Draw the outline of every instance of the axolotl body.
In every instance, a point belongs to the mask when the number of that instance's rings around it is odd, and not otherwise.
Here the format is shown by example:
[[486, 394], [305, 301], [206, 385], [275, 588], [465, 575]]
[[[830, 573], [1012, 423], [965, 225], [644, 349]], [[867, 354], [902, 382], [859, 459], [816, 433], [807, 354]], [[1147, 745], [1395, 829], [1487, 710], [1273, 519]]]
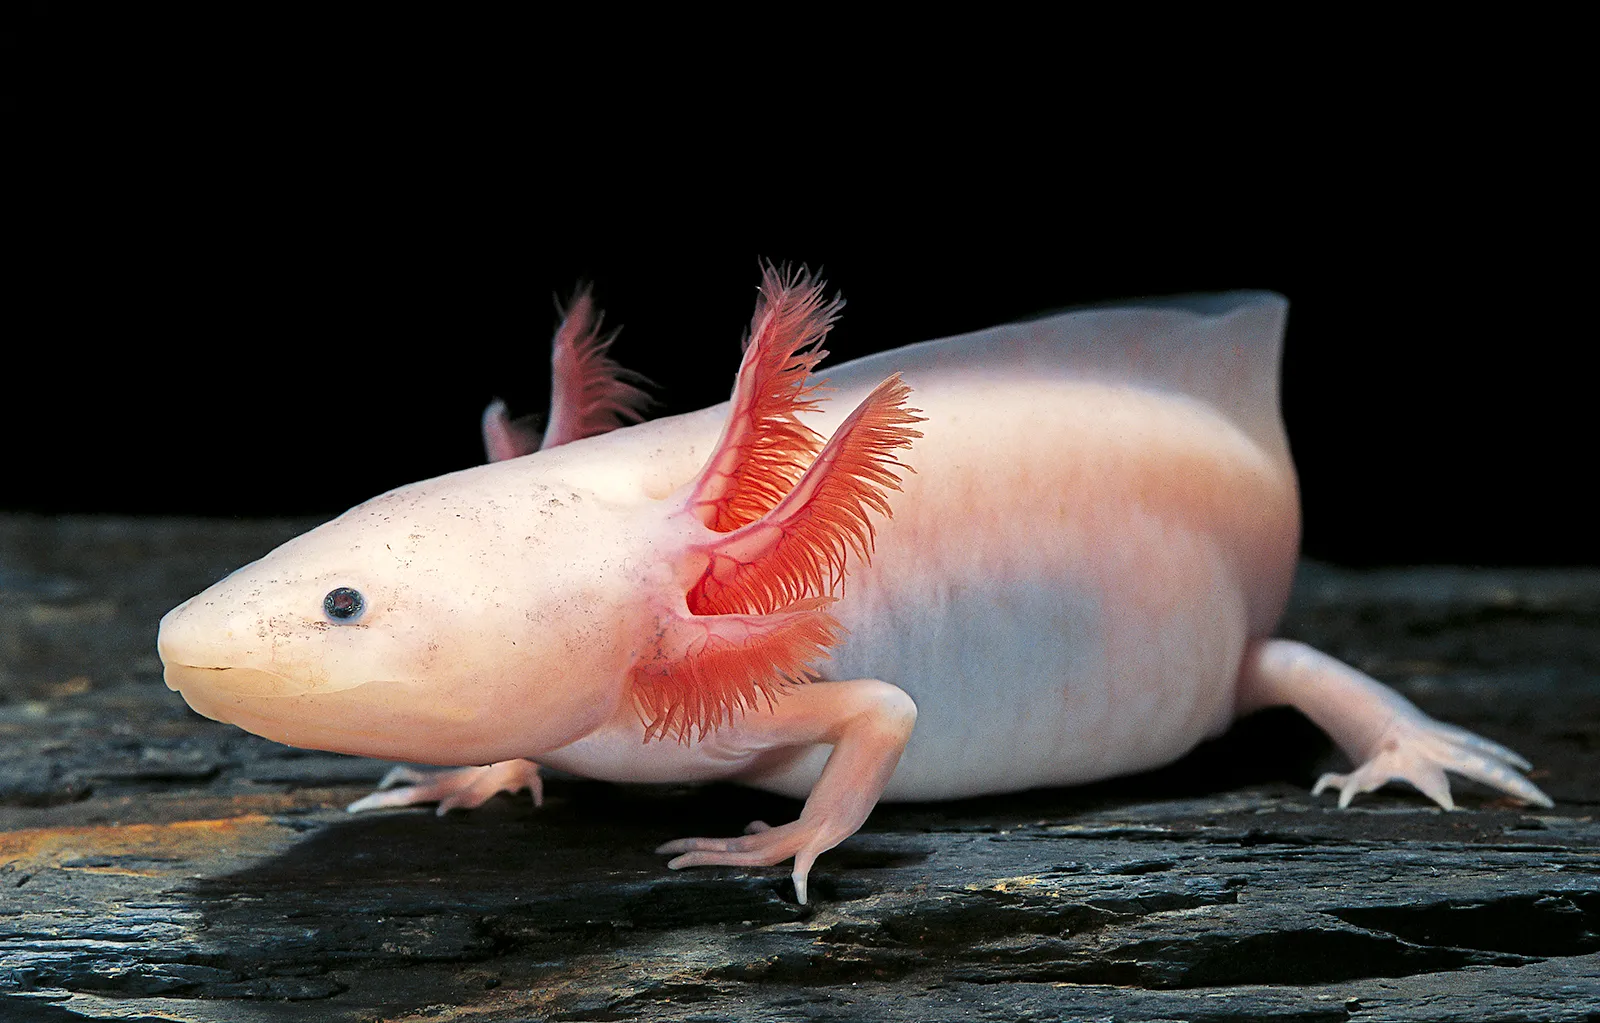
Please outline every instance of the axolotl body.
[[1287, 599], [1299, 545], [1298, 488], [1278, 408], [1278, 362], [1288, 303], [1273, 293], [1236, 293], [1082, 310], [893, 350], [829, 370], [825, 403], [812, 374], [837, 307], [810, 276], [768, 269], [730, 403], [633, 426], [643, 393], [609, 358], [589, 296], [579, 295], [556, 337], [554, 410], [542, 440], [492, 406], [483, 423], [493, 462], [382, 494], [248, 565], [166, 615], [159, 640], [167, 681], [200, 713], [291, 745], [431, 764], [470, 766], [428, 775], [402, 769], [354, 809], [427, 802], [474, 807], [501, 789], [540, 788], [536, 762], [592, 778], [655, 783], [729, 779], [806, 800], [798, 820], [774, 827], [755, 821], [742, 837], [669, 841], [670, 866], [793, 864], [800, 900], [814, 859], [859, 829], [878, 800], [937, 800], [1099, 780], [1167, 764], [1258, 707], [1294, 705], [1328, 733], [1357, 766], [1317, 782], [1351, 797], [1401, 779], [1450, 809], [1448, 769], [1543, 806], [1550, 800], [1516, 771], [1529, 766], [1505, 747], [1432, 719], [1381, 683], [1303, 644], [1270, 637]]

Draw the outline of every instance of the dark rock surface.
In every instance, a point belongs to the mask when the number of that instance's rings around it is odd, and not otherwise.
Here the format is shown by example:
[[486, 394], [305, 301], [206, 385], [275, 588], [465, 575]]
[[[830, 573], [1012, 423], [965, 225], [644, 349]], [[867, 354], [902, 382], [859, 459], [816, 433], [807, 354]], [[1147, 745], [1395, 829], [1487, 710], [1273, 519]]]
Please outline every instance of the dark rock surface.
[[1391, 682], [1431, 713], [1519, 749], [1557, 807], [1530, 811], [1457, 779], [1460, 813], [1443, 814], [1408, 789], [1384, 790], [1341, 812], [1307, 788], [1339, 756], [1295, 713], [1260, 714], [1164, 771], [1089, 787], [936, 805], [880, 807], [863, 832], [818, 862], [812, 906], [797, 906], [785, 868], [668, 872], [650, 849], [668, 837], [736, 832], [748, 819], [793, 817], [798, 803], [730, 787], [652, 789], [552, 778], [544, 808], [506, 797], [440, 819], [424, 809], [349, 816], [340, 808], [369, 789], [388, 765], [286, 748], [195, 716], [161, 684], [154, 625], [168, 607], [302, 528], [304, 523], [0, 518], [0, 1020], [486, 1020], [1600, 1020], [1600, 572], [1436, 569], [1351, 573], [1306, 565], [1284, 630]]

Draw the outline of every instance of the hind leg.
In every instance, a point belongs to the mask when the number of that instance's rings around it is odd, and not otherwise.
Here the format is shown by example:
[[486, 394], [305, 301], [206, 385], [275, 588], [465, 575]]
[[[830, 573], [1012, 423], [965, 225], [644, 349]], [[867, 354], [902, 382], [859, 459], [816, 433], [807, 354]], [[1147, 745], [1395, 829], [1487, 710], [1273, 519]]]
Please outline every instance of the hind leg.
[[1446, 809], [1455, 809], [1445, 771], [1467, 776], [1530, 804], [1553, 806], [1549, 797], [1520, 774], [1531, 766], [1513, 751], [1463, 729], [1434, 720], [1395, 691], [1338, 660], [1296, 641], [1275, 639], [1253, 642], [1245, 651], [1239, 679], [1238, 714], [1280, 704], [1297, 708], [1328, 734], [1357, 767], [1348, 774], [1326, 774], [1317, 781], [1313, 794], [1337, 787], [1340, 807], [1348, 806], [1355, 794], [1371, 792], [1390, 781], [1406, 781]]

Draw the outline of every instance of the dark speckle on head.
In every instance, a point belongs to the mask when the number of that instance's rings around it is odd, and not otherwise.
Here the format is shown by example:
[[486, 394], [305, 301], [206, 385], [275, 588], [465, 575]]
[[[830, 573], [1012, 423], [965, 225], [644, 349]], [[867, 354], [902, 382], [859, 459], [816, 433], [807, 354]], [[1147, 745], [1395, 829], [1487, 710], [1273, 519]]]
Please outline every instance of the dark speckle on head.
[[358, 618], [364, 609], [365, 603], [360, 591], [347, 587], [339, 587], [329, 592], [324, 598], [323, 607], [328, 617], [336, 622], [350, 622]]

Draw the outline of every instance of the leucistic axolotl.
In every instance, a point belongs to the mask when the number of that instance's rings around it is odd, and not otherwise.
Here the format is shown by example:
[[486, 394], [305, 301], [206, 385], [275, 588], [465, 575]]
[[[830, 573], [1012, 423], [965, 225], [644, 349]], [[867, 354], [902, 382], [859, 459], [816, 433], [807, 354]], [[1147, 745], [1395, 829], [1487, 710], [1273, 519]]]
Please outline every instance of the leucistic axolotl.
[[1350, 798], [1399, 779], [1451, 809], [1447, 770], [1547, 806], [1515, 752], [1429, 717], [1388, 687], [1323, 653], [1270, 635], [1286, 602], [1298, 550], [1298, 491], [1279, 411], [1277, 368], [1288, 303], [1275, 293], [1232, 293], [1081, 310], [889, 351], [831, 369], [826, 393], [812, 375], [838, 306], [809, 275], [768, 269], [729, 403], [634, 426], [643, 394], [610, 358], [589, 296], [576, 299], [555, 339], [554, 408], [543, 440], [492, 405], [483, 426], [493, 462], [382, 494], [268, 554], [168, 613], [158, 639], [168, 682], [200, 713], [291, 745], [463, 769], [425, 773], [401, 769], [353, 809], [437, 802], [441, 809], [476, 806], [500, 790], [542, 792], [535, 762], [591, 778], [636, 782], [735, 781], [806, 800], [798, 819], [775, 827], [755, 821], [740, 838], [683, 838], [661, 846], [671, 866], [776, 864], [790, 859], [801, 902], [814, 859], [858, 830], [879, 800], [937, 800], [1093, 781], [1165, 765], [1257, 708], [1293, 705], [1329, 734], [1356, 766], [1317, 781]]

